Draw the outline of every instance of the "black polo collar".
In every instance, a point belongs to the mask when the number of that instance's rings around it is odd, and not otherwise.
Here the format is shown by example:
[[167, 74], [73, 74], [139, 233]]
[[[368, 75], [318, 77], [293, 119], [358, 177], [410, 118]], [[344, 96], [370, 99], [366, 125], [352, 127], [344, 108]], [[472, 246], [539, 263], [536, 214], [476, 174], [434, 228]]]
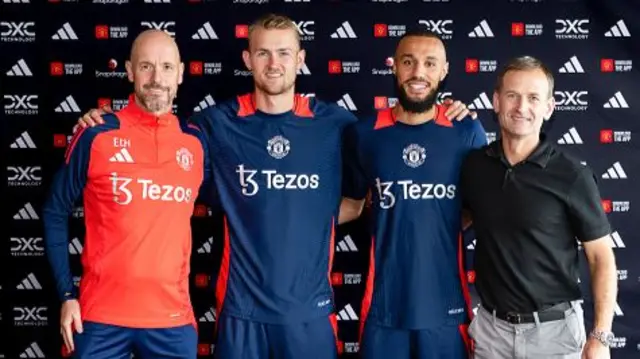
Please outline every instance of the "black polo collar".
[[[546, 134], [542, 133], [540, 135], [540, 142], [534, 151], [522, 162], [527, 162], [534, 163], [543, 168], [547, 166], [550, 158], [554, 151], [554, 147], [548, 140]], [[491, 157], [499, 159], [504, 163], [510, 167], [509, 163], [504, 154], [504, 152], [501, 139], [495, 141], [487, 147], [486, 154]]]

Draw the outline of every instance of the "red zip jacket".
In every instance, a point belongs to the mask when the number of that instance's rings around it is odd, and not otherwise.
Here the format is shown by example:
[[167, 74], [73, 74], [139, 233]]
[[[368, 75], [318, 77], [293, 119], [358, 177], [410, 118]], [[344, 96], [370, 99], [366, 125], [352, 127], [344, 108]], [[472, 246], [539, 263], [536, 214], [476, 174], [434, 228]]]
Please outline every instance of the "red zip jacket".
[[142, 110], [130, 96], [128, 106], [115, 114], [104, 116], [105, 124], [79, 131], [74, 137], [65, 156], [65, 163], [55, 176], [44, 210], [45, 241], [48, 258], [52, 266], [60, 298], [64, 300], [75, 296], [69, 265], [68, 243], [69, 239], [68, 220], [74, 203], [81, 194], [84, 199], [86, 234], [82, 258], [83, 271], [80, 286], [79, 298], [83, 320], [135, 328], [154, 328], [171, 327], [195, 323], [188, 287], [188, 277], [190, 269], [191, 239], [190, 219], [204, 174], [205, 150], [198, 131], [183, 124], [172, 113], [157, 117]]

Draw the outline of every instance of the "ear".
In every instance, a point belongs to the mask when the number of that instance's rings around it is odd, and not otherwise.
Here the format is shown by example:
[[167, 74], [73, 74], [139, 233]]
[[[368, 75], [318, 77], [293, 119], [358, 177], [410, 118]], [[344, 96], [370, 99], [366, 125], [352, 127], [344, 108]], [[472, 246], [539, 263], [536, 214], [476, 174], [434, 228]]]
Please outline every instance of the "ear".
[[297, 57], [296, 70], [299, 71], [302, 67], [305, 62], [306, 56], [306, 52], [304, 49], [300, 49], [302, 50], [298, 51]]
[[178, 83], [179, 85], [182, 84], [183, 80], [184, 71], [185, 67], [184, 63], [181, 62], [179, 66], [178, 75]]
[[449, 62], [445, 62], [445, 63], [442, 70], [441, 75], [440, 81], [442, 81], [447, 77], [449, 70]]
[[500, 108], [499, 95], [497, 91], [494, 91], [493, 96], [492, 102], [493, 102], [494, 111], [496, 114], [500, 112]]
[[549, 120], [555, 109], [556, 103], [555, 98], [552, 94], [547, 101], [546, 107], [547, 105], [546, 111], [544, 116], [544, 120], [547, 121]]
[[251, 56], [250, 52], [247, 50], [243, 50], [242, 55], [243, 61], [245, 65], [245, 66], [248, 70], [252, 71], [250, 58]]
[[131, 61], [129, 60], [128, 59], [125, 63], [125, 66], [127, 74], [128, 79], [132, 84], [134, 81], [134, 76], [133, 65]]

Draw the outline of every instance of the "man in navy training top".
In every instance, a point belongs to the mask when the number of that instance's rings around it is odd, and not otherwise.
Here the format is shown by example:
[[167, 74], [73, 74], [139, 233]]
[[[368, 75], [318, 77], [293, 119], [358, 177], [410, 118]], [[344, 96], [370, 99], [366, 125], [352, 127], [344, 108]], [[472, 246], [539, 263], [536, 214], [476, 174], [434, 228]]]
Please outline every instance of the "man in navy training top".
[[382, 110], [346, 129], [345, 152], [344, 195], [339, 222], [346, 222], [360, 216], [367, 191], [372, 193], [372, 245], [370, 264], [361, 317], [361, 352], [364, 359], [391, 358], [403, 359], [416, 358], [467, 358], [468, 354], [466, 331], [469, 315], [468, 301], [465, 297], [460, 255], [462, 216], [458, 185], [461, 164], [466, 152], [486, 145], [486, 135], [480, 122], [469, 118], [452, 122], [446, 118], [443, 107], [435, 103], [440, 84], [448, 72], [445, 45], [436, 34], [426, 31], [406, 32], [397, 45], [393, 69], [397, 80], [398, 106]]
[[[253, 72], [255, 91], [208, 108], [193, 117], [190, 121], [200, 128], [207, 139], [216, 191], [224, 212], [225, 231], [222, 263], [217, 282], [216, 294], [218, 319], [217, 323], [216, 358], [306, 358], [335, 358], [338, 353], [334, 301], [329, 279], [334, 245], [334, 236], [341, 197], [341, 150], [343, 129], [357, 120], [350, 112], [336, 105], [297, 95], [294, 88], [296, 73], [304, 64], [305, 52], [300, 46], [299, 34], [294, 22], [284, 16], [266, 15], [251, 25], [249, 33], [249, 48], [243, 52], [243, 59], [248, 69]], [[100, 123], [100, 111], [93, 109], [80, 120], [82, 126]], [[454, 103], [447, 113], [461, 118], [468, 112], [463, 104]]]

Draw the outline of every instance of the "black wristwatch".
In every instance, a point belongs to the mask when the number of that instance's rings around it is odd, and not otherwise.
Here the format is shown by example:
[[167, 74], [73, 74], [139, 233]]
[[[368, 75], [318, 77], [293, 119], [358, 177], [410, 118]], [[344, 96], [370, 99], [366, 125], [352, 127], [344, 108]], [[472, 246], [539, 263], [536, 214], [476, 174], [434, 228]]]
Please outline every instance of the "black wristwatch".
[[589, 335], [589, 336], [596, 339], [601, 342], [604, 346], [609, 347], [613, 344], [613, 341], [615, 337], [613, 333], [609, 331], [605, 331], [597, 329], [593, 329]]

